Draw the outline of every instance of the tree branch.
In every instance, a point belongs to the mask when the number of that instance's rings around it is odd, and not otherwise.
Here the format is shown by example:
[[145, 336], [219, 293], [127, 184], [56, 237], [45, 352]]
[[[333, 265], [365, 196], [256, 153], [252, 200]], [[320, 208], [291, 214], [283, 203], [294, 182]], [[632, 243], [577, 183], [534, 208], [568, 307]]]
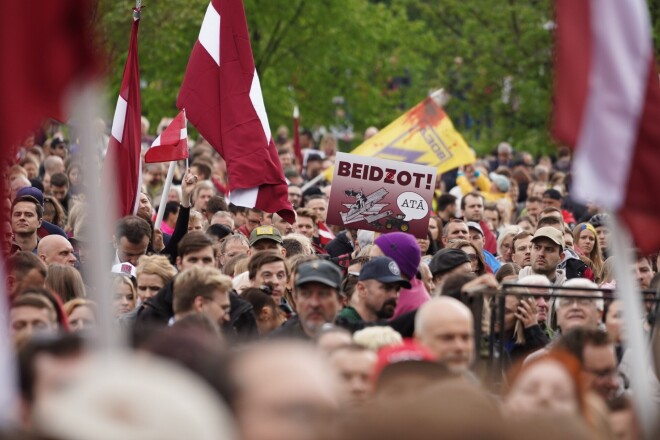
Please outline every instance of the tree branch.
[[281, 21], [277, 23], [276, 27], [267, 45], [265, 50], [259, 60], [258, 64], [256, 64], [257, 69], [262, 76], [267, 69], [270, 63], [270, 61], [277, 52], [282, 42], [289, 31], [299, 19], [306, 4], [307, 0], [301, 0], [292, 16], [282, 28], [281, 25]]

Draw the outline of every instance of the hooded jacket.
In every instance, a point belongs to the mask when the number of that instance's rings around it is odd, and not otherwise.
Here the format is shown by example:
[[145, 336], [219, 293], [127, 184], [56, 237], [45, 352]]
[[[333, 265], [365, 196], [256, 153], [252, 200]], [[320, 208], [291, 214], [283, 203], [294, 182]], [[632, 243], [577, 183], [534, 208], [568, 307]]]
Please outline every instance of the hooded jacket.
[[[560, 269], [556, 269], [556, 279], [552, 284], [555, 286], [560, 286], [565, 283], [567, 279], [564, 270]], [[518, 279], [521, 279], [526, 276], [531, 275], [537, 275], [533, 271], [531, 266], [527, 266], [521, 270], [518, 276]]]

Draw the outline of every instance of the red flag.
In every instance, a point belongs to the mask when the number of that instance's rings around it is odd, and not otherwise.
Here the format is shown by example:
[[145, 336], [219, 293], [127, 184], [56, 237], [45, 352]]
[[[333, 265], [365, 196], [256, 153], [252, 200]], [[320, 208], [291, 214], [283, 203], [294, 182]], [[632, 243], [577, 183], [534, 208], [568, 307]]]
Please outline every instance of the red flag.
[[119, 216], [131, 215], [137, 212], [141, 182], [141, 116], [140, 83], [138, 52], [138, 31], [141, 11], [135, 8], [134, 12], [128, 54], [119, 95], [113, 121], [110, 140], [108, 147], [104, 171], [107, 184], [116, 182]]
[[293, 138], [294, 150], [295, 156], [298, 163], [299, 172], [302, 174], [302, 169], [303, 159], [300, 142], [299, 115], [299, 107], [295, 105], [293, 113], [293, 130], [294, 140]]
[[0, 94], [3, 104], [0, 108], [0, 131], [5, 142], [2, 149], [19, 142], [32, 130], [37, 128], [43, 119], [50, 117], [63, 121], [63, 97], [75, 80], [87, 78], [94, 73], [98, 73], [98, 65], [93, 45], [92, 13], [94, 3], [87, 0], [46, 0], [37, 2], [4, 1], [0, 21], [0, 52], [5, 62], [5, 67], [0, 74]]
[[177, 101], [178, 108], [185, 109], [189, 120], [226, 161], [231, 202], [238, 206], [253, 207], [272, 213], [276, 212], [291, 224], [295, 221], [295, 214], [288, 200], [288, 190], [269, 126], [258, 75], [255, 69], [242, 0], [212, 0], [207, 9], [198, 39], [193, 48]]
[[660, 191], [660, 105], [660, 86], [655, 64], [649, 13], [645, 0], [605, 0], [589, 1], [557, 0], [557, 21], [555, 69], [555, 101], [553, 127], [555, 137], [575, 149], [573, 165], [573, 195], [579, 200], [593, 202], [616, 213], [626, 221], [638, 247], [647, 254], [660, 249], [660, 206], [657, 202], [657, 195]]
[[187, 127], [187, 123], [185, 115], [185, 111], [181, 111], [162, 133], [155, 139], [150, 148], [145, 155], [145, 162], [147, 163], [176, 161], [188, 158]]
[[[15, 1], [3, 2], [0, 18], [0, 53], [5, 61], [4, 67], [0, 72], [0, 96], [3, 104], [0, 108], [0, 132], [4, 141], [0, 151], [0, 166], [4, 167], [15, 159], [12, 147], [17, 145], [47, 117], [64, 120], [63, 98], [77, 80], [89, 79], [98, 71], [99, 64], [94, 52], [92, 22], [93, 2], [86, 0], [44, 0], [39, 2], [27, 2]], [[0, 391], [0, 426], [4, 428], [12, 424], [17, 402], [17, 378], [15, 374], [16, 361], [11, 336], [9, 335], [7, 273], [4, 258], [4, 253], [0, 253]], [[9, 212], [4, 209], [0, 215], [0, 223], [9, 222]], [[0, 179], [0, 193], [7, 194], [6, 179]]]

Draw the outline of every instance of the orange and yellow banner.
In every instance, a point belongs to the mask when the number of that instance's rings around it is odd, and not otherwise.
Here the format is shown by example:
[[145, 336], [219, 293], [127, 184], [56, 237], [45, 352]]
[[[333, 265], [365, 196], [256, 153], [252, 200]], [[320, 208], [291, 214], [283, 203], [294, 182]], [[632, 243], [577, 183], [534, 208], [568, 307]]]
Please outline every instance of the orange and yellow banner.
[[[442, 173], [466, 164], [473, 163], [476, 159], [474, 154], [442, 108], [431, 97], [427, 98], [405, 113], [355, 149], [350, 153], [361, 156], [374, 157], [431, 166], [437, 169], [437, 173]], [[325, 179], [331, 180], [333, 176], [333, 167], [324, 172]]]

